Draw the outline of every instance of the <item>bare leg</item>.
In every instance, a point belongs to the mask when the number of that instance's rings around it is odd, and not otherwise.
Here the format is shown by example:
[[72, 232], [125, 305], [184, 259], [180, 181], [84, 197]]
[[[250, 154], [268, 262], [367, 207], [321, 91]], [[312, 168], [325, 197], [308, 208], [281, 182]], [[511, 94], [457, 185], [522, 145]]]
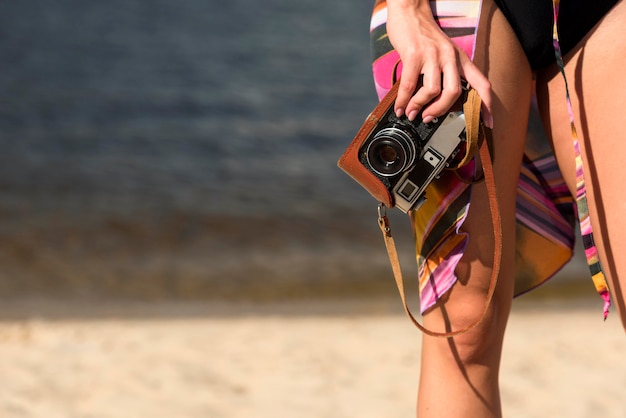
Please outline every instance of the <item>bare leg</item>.
[[[475, 63], [484, 71], [491, 83], [494, 95], [493, 109], [494, 125], [494, 167], [503, 226], [503, 259], [497, 290], [486, 319], [476, 328], [458, 337], [446, 339], [424, 336], [417, 412], [419, 417], [499, 417], [501, 413], [498, 377], [503, 337], [513, 297], [515, 230], [515, 207], [516, 187], [526, 133], [532, 86], [532, 74], [522, 49], [505, 19], [491, 0], [485, 0], [478, 45], [486, 46], [485, 51], [478, 51]], [[470, 242], [457, 271], [459, 279], [447, 298], [426, 314], [424, 319], [427, 326], [433, 330], [459, 329], [476, 320], [485, 304], [493, 259], [493, 232], [491, 228], [491, 218], [484, 184], [474, 186], [470, 212], [463, 229], [470, 234]]]
[[[591, 220], [602, 264], [608, 277], [614, 301], [626, 329], [626, 206], [625, 193], [626, 131], [622, 114], [626, 106], [626, 79], [623, 74], [626, 63], [626, 49], [623, 44], [626, 34], [626, 1], [620, 1], [586, 38], [566, 58], [566, 70], [583, 156]], [[575, 192], [575, 175], [574, 154], [565, 97], [564, 83], [556, 65], [538, 74], [537, 91], [540, 110], [547, 131], [553, 142], [558, 163], [571, 192]]]

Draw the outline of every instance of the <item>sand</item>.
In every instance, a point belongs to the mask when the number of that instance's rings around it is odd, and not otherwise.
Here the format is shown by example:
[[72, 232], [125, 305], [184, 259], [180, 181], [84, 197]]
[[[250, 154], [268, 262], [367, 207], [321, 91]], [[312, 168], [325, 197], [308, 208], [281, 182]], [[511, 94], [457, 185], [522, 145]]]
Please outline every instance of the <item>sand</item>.
[[[396, 300], [300, 302], [255, 304], [237, 303], [191, 303], [71, 304], [38, 300], [3, 302], [0, 326], [0, 417], [180, 417], [243, 418], [258, 417], [343, 418], [413, 417], [419, 362], [421, 334], [406, 320]], [[616, 315], [603, 323], [599, 309], [569, 303], [536, 302], [515, 305], [510, 321], [502, 366], [502, 393], [506, 417], [584, 417], [623, 418], [626, 414], [626, 338]]]

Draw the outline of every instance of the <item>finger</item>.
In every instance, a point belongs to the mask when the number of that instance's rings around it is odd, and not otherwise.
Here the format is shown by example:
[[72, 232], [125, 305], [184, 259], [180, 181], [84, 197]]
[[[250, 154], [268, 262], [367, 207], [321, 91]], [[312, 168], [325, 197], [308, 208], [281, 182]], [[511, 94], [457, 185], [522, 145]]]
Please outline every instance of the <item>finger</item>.
[[460, 75], [457, 67], [455, 64], [451, 64], [444, 68], [441, 94], [429, 104], [425, 108], [423, 112], [423, 118], [424, 122], [430, 122], [433, 118], [438, 117], [446, 113], [455, 102], [461, 93], [462, 89]]
[[482, 103], [481, 102], [482, 117], [483, 121], [488, 128], [493, 128], [492, 103], [492, 92], [491, 85], [487, 78], [483, 74], [470, 60], [462, 64], [463, 75], [468, 82], [477, 92], [481, 99]]
[[400, 117], [406, 113], [406, 107], [417, 87], [419, 74], [418, 68], [414, 66], [403, 66], [400, 82], [397, 95], [395, 102], [394, 109], [397, 116]]
[[440, 70], [437, 66], [433, 66], [423, 69], [423, 77], [421, 86], [419, 86], [417, 90], [409, 102], [406, 108], [407, 115], [410, 120], [414, 120], [421, 109], [428, 104], [434, 99], [440, 95], [441, 91], [441, 79], [442, 75]]

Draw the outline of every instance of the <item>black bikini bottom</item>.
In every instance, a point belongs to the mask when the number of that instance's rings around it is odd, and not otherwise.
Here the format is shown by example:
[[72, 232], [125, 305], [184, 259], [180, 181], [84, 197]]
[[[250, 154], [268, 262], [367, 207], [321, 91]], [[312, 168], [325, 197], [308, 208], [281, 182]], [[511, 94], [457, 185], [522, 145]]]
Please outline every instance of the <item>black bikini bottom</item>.
[[[533, 70], [541, 69], [555, 62], [554, 48], [552, 43], [553, 21], [553, 10], [551, 0], [495, 0], [517, 35]], [[565, 0], [560, 2], [559, 20], [557, 25], [562, 53], [564, 55], [573, 49], [577, 44], [619, 0]]]

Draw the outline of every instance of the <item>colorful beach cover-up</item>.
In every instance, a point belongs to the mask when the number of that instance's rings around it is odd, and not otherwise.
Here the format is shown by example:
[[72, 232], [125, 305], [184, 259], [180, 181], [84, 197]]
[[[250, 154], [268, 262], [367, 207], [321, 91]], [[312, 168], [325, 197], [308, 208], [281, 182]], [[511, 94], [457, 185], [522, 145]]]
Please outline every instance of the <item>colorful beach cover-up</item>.
[[[516, 218], [517, 224], [515, 295], [520, 295], [537, 287], [555, 274], [571, 259], [575, 242], [576, 213], [579, 214], [587, 258], [598, 293], [603, 297], [605, 318], [609, 307], [608, 287], [600, 269], [587, 215], [581, 160], [577, 159], [577, 169], [580, 173], [577, 201], [573, 199], [562, 177], [551, 149], [545, 138], [533, 136], [530, 132], [525, 145], [525, 153], [518, 183]], [[426, 204], [410, 214], [415, 231], [420, 295], [420, 307], [422, 314], [448, 291], [457, 280], [454, 271], [467, 245], [468, 235], [460, 231], [469, 209], [471, 186], [459, 180], [454, 174], [448, 172], [428, 187]], [[389, 41], [386, 31], [387, 8], [385, 0], [376, 0], [370, 26], [374, 82], [379, 99], [383, 98], [400, 74], [402, 67], [399, 56]], [[429, 3], [442, 30], [473, 59], [481, 0], [437, 0]], [[559, 61], [558, 35], [555, 28], [555, 53]], [[554, 0], [555, 22], [558, 15], [558, 1]], [[573, 129], [575, 148], [577, 143]]]

